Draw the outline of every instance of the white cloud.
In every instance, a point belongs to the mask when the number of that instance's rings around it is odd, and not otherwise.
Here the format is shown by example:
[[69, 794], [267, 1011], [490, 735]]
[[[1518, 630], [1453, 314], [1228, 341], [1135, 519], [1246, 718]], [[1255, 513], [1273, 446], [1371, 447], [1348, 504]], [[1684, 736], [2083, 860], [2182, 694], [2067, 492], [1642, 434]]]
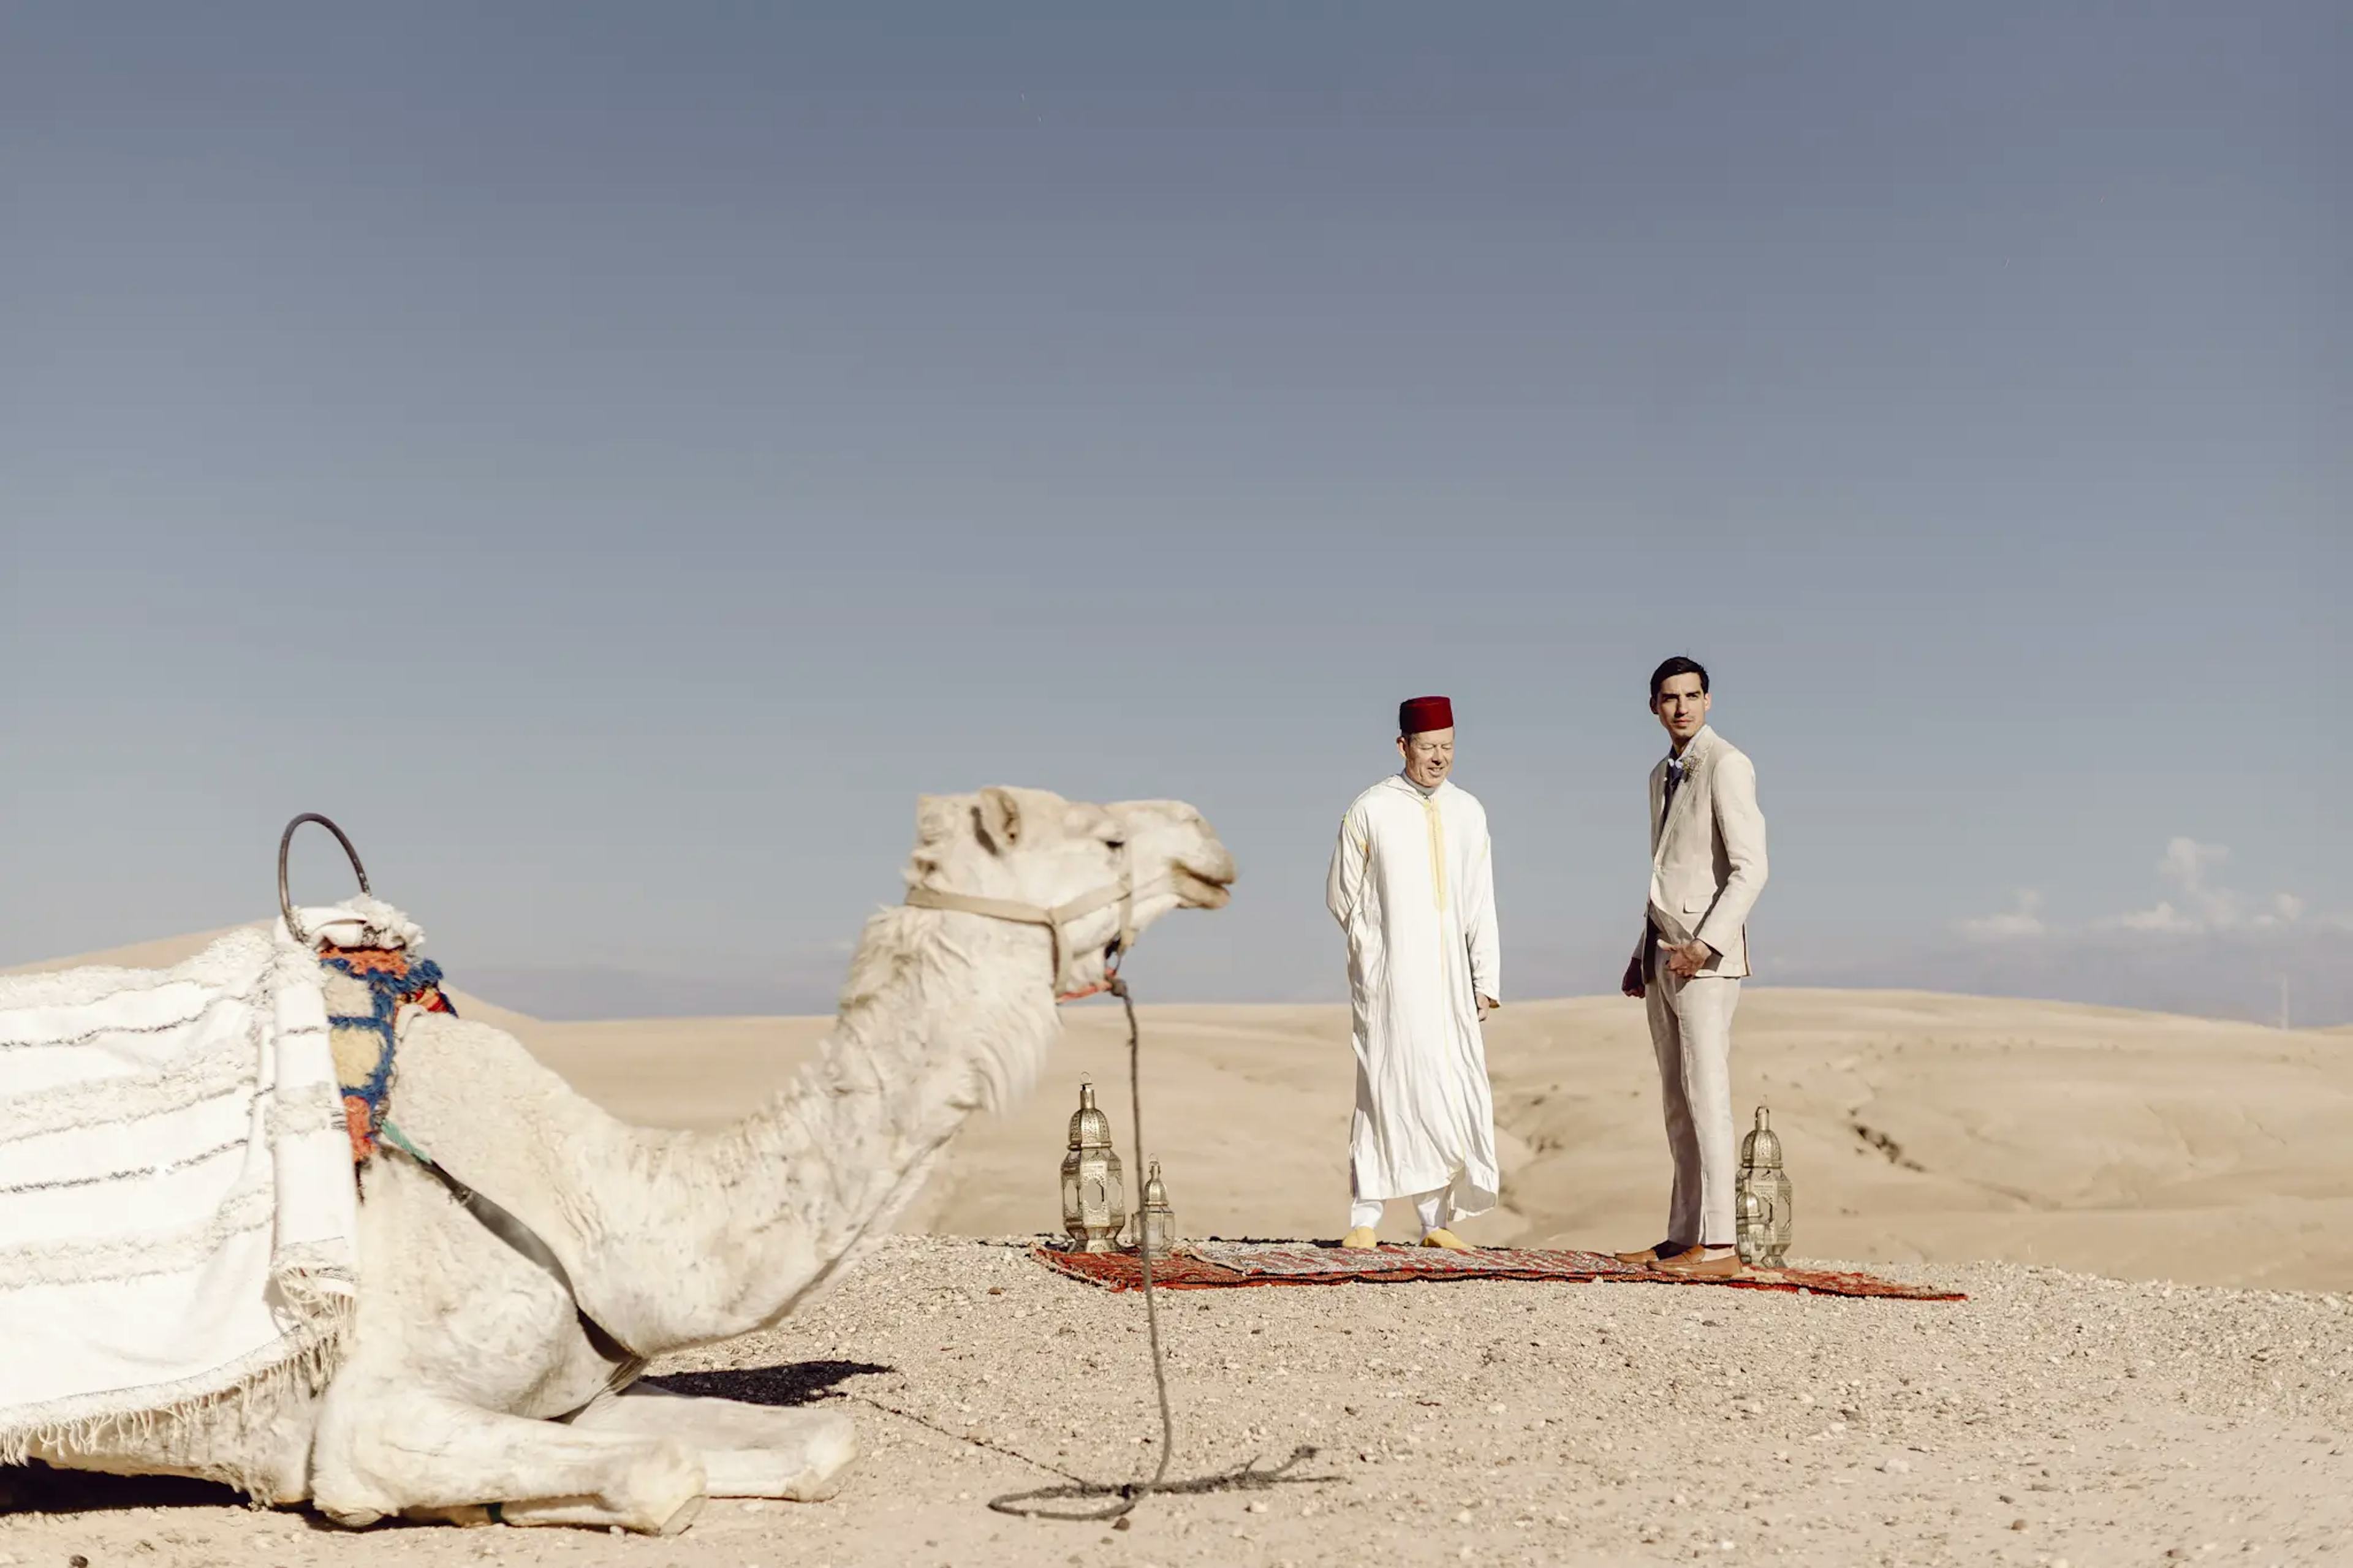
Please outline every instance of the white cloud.
[[[2169, 841], [2158, 867], [2160, 875], [2179, 889], [2192, 911], [2167, 930], [2202, 925], [2229, 930], [2241, 919], [2238, 895], [2211, 884], [2209, 873], [2228, 863], [2232, 854], [2226, 846], [2202, 844], [2188, 837], [2176, 837]], [[2159, 910], [2169, 906], [2160, 902]]]
[[[2031, 996], [2273, 1022], [2280, 1017], [2283, 979], [2292, 992], [2297, 1027], [2353, 1024], [2353, 910], [2336, 902], [2315, 909], [2293, 892], [2244, 893], [2223, 883], [2234, 858], [2228, 848], [2184, 836], [2169, 839], [2156, 860], [2157, 886], [2103, 900], [2096, 889], [2080, 890], [2071, 901], [2120, 911], [2087, 920], [2054, 919], [2040, 889], [2019, 889], [2010, 909], [1954, 921], [1951, 939], [1931, 949], [1776, 968], [1777, 984], [1915, 986], [1989, 995]], [[2135, 892], [2154, 898], [2146, 907], [2128, 907]]]
[[2134, 931], [2188, 934], [2197, 932], [2204, 929], [2200, 922], [2181, 913], [2169, 900], [2162, 900], [2147, 910], [2131, 911], [2094, 923]]
[[2226, 933], [2273, 932], [2314, 925], [2331, 930], [2353, 927], [2353, 917], [2327, 913], [2308, 921], [2306, 900], [2284, 890], [2260, 901], [2217, 882], [2218, 872], [2232, 858], [2229, 847], [2179, 835], [2168, 841], [2156, 865], [2157, 873], [2171, 890], [2154, 904], [2097, 918], [2074, 930], [2046, 918], [2044, 895], [2037, 889], [2021, 889], [2010, 910], [1957, 921], [1955, 931], [1972, 943], [2016, 942], [2066, 936], [2080, 931], [2187, 937]]
[[2030, 939], [2043, 936], [2047, 929], [2041, 913], [2044, 900], [2039, 889], [2026, 889], [2019, 890], [2013, 910], [1986, 916], [1964, 919], [1957, 923], [1961, 935], [1976, 942], [2000, 942]]
[[2188, 890], [2194, 890], [2202, 885], [2208, 869], [2226, 863], [2232, 855], [2227, 847], [2203, 844], [2185, 836], [2177, 836], [2169, 841], [2158, 865], [2159, 873]]
[[2306, 910], [2303, 900], [2283, 891], [2256, 906], [2237, 891], [2216, 884], [2212, 874], [2231, 859], [2230, 848], [2179, 835], [2169, 840], [2156, 869], [2176, 890], [2175, 897], [2160, 900], [2156, 905], [2094, 921], [2094, 928], [2148, 933], [2188, 935], [2215, 932], [2274, 930], [2298, 921]]

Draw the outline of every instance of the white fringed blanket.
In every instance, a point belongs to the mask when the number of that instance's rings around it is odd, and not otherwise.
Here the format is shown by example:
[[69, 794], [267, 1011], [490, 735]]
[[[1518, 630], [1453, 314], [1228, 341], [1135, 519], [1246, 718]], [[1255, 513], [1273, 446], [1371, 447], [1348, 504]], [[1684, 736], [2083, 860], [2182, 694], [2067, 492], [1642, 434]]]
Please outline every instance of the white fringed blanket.
[[[110, 1432], [239, 1413], [240, 1422], [319, 1388], [339, 1361], [356, 1291], [356, 1198], [349, 1137], [332, 1065], [320, 964], [280, 927], [235, 931], [176, 968], [153, 971], [93, 968], [0, 980], [0, 1463], [23, 1459], [30, 1447], [103, 1441]], [[372, 900], [305, 913], [308, 927], [394, 912]]]

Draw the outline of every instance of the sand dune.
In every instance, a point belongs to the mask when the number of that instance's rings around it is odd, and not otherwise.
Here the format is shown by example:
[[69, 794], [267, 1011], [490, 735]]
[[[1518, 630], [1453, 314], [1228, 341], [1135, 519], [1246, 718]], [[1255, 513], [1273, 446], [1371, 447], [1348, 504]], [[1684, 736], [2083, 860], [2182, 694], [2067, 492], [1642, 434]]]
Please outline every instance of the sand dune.
[[[2353, 1271], [2353, 1043], [2342, 1030], [2300, 1031], [2073, 1005], [1903, 993], [1752, 988], [1736, 1024], [1736, 1087], [1741, 1110], [1767, 1102], [1786, 1144], [1798, 1198], [1798, 1250], [1804, 1255], [1914, 1261], [2011, 1260], [2121, 1278], [2341, 1289]], [[1344, 1010], [1335, 1005], [1145, 1007], [1147, 1132], [1187, 1233], [1332, 1236], [1342, 1226], [1352, 1076]], [[1488, 1033], [1505, 1178], [1505, 1207], [1462, 1227], [1473, 1241], [1638, 1246], [1656, 1238], [1667, 1183], [1653, 1072], [1639, 1006], [1616, 997], [1513, 1004]], [[585, 1093], [633, 1121], [704, 1128], [734, 1118], [780, 1084], [825, 1032], [822, 1018], [702, 1018], [566, 1024], [531, 1019], [457, 992], [463, 1011], [510, 1028]], [[1126, 1060], [1116, 1007], [1071, 1008], [1068, 1037], [1025, 1103], [971, 1125], [907, 1221], [909, 1228], [993, 1236], [1053, 1228], [1062, 1134], [1081, 1079], [1092, 1077], [1127, 1148]], [[56, 963], [168, 963], [203, 945], [194, 935]]]

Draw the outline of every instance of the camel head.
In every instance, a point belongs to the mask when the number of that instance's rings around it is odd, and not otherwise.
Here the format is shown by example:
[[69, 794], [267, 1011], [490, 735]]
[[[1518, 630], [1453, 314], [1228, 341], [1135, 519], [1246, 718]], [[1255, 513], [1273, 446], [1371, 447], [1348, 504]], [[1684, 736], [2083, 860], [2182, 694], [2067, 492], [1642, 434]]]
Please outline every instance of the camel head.
[[[1103, 805], [1070, 801], [1044, 790], [993, 787], [974, 794], [922, 797], [918, 811], [918, 839], [909, 871], [910, 886], [1053, 910], [1111, 889], [1131, 874], [1134, 891], [1126, 917], [1132, 937], [1176, 907], [1216, 909], [1227, 903], [1236, 869], [1230, 854], [1194, 806], [1168, 800], [1119, 802]], [[1123, 910], [1114, 900], [1071, 919], [1060, 928], [1063, 987], [1078, 992], [1103, 984], [1122, 934]]]

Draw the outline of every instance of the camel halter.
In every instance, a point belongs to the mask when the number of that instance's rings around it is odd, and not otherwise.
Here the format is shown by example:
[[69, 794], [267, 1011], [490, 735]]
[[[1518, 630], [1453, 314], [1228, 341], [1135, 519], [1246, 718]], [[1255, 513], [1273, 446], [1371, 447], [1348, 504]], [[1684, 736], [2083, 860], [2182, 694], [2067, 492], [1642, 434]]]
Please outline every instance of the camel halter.
[[[1050, 907], [921, 887], [911, 889], [904, 902], [911, 907], [975, 914], [1001, 921], [1045, 927], [1049, 935], [1056, 1002], [1076, 1001], [1113, 988], [1120, 957], [1134, 944], [1134, 898], [1167, 889], [1171, 879], [1166, 877], [1153, 879], [1139, 886], [1135, 883], [1132, 847], [1124, 849], [1120, 879], [1058, 906]], [[1067, 970], [1071, 953], [1063, 935], [1063, 927], [1114, 903], [1119, 906], [1119, 931], [1111, 948], [1103, 981], [1079, 988]]]

